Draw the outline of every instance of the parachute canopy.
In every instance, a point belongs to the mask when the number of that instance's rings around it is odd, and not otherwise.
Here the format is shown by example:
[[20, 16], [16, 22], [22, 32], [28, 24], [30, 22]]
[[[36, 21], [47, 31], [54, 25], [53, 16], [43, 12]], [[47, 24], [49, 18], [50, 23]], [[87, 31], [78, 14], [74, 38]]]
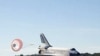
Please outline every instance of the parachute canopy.
[[12, 50], [16, 52], [21, 50], [21, 49], [23, 45], [23, 44], [22, 40], [18, 39], [14, 39], [11, 44], [11, 46]]

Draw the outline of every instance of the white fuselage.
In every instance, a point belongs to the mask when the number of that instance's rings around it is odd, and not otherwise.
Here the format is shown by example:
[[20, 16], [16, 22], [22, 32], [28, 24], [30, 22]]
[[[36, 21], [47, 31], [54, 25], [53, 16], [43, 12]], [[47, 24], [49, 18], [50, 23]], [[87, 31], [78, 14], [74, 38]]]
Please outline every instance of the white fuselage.
[[69, 56], [70, 50], [71, 49], [61, 48], [56, 48], [50, 47], [50, 48], [42, 50], [41, 54], [43, 55], [47, 55], [60, 56]]

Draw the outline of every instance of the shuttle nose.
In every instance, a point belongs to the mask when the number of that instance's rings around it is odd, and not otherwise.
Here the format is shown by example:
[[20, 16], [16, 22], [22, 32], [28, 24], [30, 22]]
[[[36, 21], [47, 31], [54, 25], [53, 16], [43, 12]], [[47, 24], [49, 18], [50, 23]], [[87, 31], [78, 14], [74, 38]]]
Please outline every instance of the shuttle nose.
[[73, 48], [69, 50], [76, 51], [76, 50], [77, 49]]
[[73, 49], [70, 49], [70, 56], [80, 56], [80, 54], [75, 48], [71, 48]]

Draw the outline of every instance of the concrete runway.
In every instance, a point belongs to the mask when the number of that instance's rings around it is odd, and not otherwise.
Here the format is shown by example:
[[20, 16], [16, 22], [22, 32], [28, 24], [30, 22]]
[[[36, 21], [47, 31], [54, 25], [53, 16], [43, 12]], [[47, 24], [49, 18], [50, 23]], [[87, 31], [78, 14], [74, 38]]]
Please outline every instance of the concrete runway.
[[17, 56], [52, 56], [50, 55], [41, 55], [37, 54], [27, 55], [20, 54], [22, 55], [14, 55]]

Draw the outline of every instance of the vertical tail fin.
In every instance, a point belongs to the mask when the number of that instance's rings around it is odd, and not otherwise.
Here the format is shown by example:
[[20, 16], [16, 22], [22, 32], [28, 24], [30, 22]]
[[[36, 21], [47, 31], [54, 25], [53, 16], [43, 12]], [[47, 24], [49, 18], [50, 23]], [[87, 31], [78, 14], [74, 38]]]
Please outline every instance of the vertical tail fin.
[[47, 40], [44, 34], [42, 33], [40, 34], [41, 42], [42, 43], [43, 43], [47, 45], [48, 47], [52, 47]]

